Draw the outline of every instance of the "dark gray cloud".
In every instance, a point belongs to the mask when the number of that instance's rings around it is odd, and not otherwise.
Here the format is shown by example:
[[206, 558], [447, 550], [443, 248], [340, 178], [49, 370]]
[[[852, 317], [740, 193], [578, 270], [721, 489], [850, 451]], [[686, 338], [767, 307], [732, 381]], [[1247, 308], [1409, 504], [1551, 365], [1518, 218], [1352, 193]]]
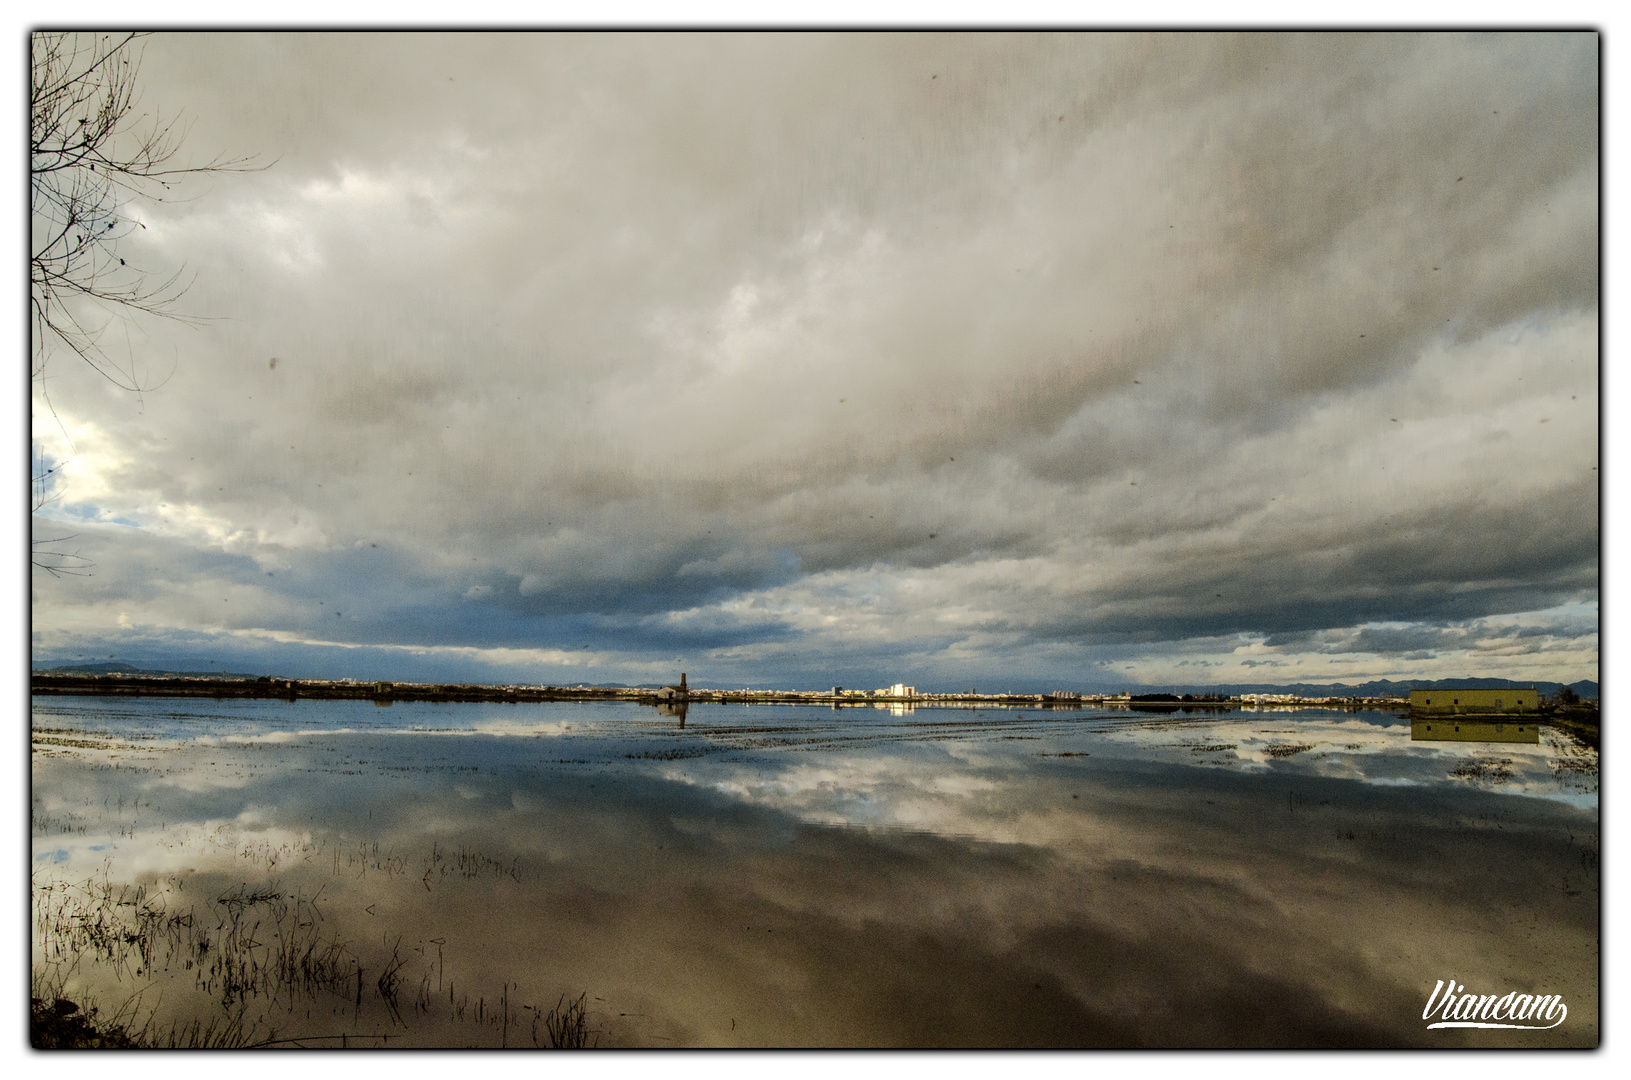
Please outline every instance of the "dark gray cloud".
[[[189, 117], [188, 149], [261, 154], [265, 172], [220, 178], [144, 215], [134, 257], [197, 274], [183, 306], [213, 319], [194, 328], [146, 322], [108, 342], [165, 385], [136, 399], [63, 362], [53, 365], [53, 416], [36, 401], [35, 441], [68, 466], [54, 517], [129, 521], [95, 579], [35, 580], [40, 640], [97, 649], [118, 625], [376, 646], [596, 651], [610, 679], [682, 657], [746, 680], [906, 664], [927, 674], [1055, 678], [1109, 664], [1143, 678], [1204, 646], [1226, 667], [1241, 642], [1340, 630], [1391, 665], [1440, 645], [1369, 649], [1371, 624], [1447, 625], [1525, 612], [1594, 620], [1545, 678], [1594, 677], [1597, 584], [1598, 44], [1595, 35], [612, 35], [172, 34], [150, 40], [142, 73], [147, 105]], [[254, 591], [235, 620], [203, 612], [218, 578]]]

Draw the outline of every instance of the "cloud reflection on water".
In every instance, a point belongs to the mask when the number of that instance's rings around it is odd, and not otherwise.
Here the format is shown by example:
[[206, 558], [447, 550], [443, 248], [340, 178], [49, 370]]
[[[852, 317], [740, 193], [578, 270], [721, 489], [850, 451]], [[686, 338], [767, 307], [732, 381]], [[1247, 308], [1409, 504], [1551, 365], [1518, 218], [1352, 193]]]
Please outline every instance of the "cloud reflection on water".
[[[1383, 715], [1307, 714], [1182, 716], [846, 713], [692, 708], [685, 729], [633, 709], [511, 708], [502, 738], [480, 712], [440, 712], [466, 726], [460, 739], [404, 730], [424, 716], [393, 709], [392, 727], [361, 732], [344, 709], [302, 730], [269, 713], [265, 724], [298, 737], [212, 745], [183, 741], [159, 753], [76, 749], [34, 756], [36, 878], [109, 873], [205, 905], [252, 874], [322, 899], [324, 919], [377, 971], [399, 936], [419, 974], [439, 947], [438, 978], [492, 999], [503, 985], [528, 1005], [586, 991], [606, 1042], [625, 1045], [1512, 1045], [1508, 1034], [1424, 1032], [1418, 1016], [1435, 979], [1549, 989], [1568, 998], [1570, 1024], [1520, 1045], [1595, 1045], [1598, 958], [1595, 793], [1558, 802], [1560, 746], [1498, 747], [1511, 778], [1497, 785], [1451, 774], [1481, 748], [1411, 745], [1408, 728]], [[420, 1016], [399, 1037], [429, 1046], [498, 1040], [495, 1030], [439, 1013]], [[319, 1034], [345, 1018], [330, 1010], [281, 1021]], [[81, 727], [137, 726], [91, 707], [81, 710]], [[1313, 748], [1276, 759], [1264, 748], [1305, 744]], [[74, 707], [64, 707], [50, 725], [71, 727]], [[363, 1009], [347, 1023], [379, 1022]]]

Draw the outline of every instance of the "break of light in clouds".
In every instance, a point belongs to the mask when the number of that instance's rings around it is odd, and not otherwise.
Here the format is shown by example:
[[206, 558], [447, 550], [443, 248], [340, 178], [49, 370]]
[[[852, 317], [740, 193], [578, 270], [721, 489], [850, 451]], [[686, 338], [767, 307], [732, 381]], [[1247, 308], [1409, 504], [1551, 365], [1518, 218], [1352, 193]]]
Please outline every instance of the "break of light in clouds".
[[59, 355], [34, 403], [33, 440], [63, 477], [35, 535], [73, 533], [95, 576], [33, 579], [33, 655], [289, 674], [571, 682], [665, 682], [684, 669], [702, 684], [1006, 689], [1489, 676], [1566, 681], [1598, 677], [1599, 44], [1596, 35], [698, 34], [174, 34], [149, 39], [140, 78], [145, 108], [186, 117], [194, 160], [258, 153], [268, 170], [201, 183], [184, 200], [136, 207], [145, 226], [121, 251], [134, 264], [197, 275], [181, 306], [209, 322], [115, 324], [104, 344], [158, 387], [132, 396]]

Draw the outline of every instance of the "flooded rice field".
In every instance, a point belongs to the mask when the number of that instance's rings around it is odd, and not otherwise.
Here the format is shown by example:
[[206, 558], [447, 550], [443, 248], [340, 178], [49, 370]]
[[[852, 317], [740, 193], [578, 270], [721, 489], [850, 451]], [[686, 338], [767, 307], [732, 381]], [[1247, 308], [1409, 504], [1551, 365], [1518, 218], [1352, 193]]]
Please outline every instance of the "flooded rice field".
[[[1597, 752], [1548, 727], [1501, 739], [1435, 738], [1396, 713], [1312, 710], [1181, 712], [694, 706], [677, 716], [630, 703], [510, 705], [84, 698], [36, 698], [32, 709], [33, 995], [70, 998], [152, 1043], [185, 1045], [432, 1046], [1593, 1046], [1599, 1041], [1599, 832]], [[1566, 1007], [1501, 1028], [1428, 1025], [1493, 1021], [1438, 992], [1450, 980], [1467, 995], [1557, 996]]]

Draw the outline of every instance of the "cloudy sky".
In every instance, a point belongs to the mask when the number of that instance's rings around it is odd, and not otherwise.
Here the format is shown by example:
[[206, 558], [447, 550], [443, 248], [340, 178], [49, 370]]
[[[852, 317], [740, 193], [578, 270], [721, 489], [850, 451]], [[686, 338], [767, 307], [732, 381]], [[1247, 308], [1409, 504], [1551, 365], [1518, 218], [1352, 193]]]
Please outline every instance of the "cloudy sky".
[[33, 443], [58, 482], [33, 531], [91, 562], [89, 576], [32, 574], [33, 657], [320, 676], [584, 683], [691, 681], [711, 685], [1036, 689], [1487, 676], [1568, 681], [1599, 676], [1599, 41], [1593, 36], [176, 34], [150, 38], [139, 75], [144, 111], [185, 118], [190, 157], [256, 155], [264, 171], [218, 177], [127, 210], [143, 225], [119, 250], [133, 266], [193, 282], [177, 309], [199, 320], [112, 322], [102, 345], [150, 389], [130, 394], [60, 354], [34, 386]]

